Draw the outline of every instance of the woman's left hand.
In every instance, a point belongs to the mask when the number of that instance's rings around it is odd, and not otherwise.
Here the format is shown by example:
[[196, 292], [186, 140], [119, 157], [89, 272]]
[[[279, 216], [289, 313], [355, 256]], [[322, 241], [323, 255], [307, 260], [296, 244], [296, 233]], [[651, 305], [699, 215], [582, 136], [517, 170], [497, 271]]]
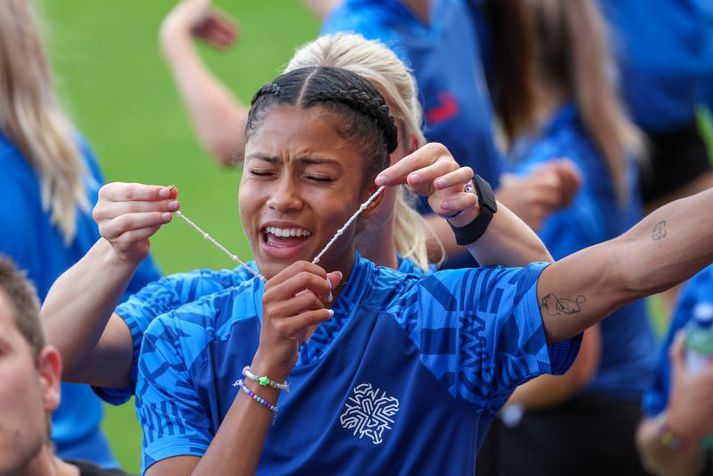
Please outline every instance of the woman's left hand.
[[398, 185], [405, 184], [415, 194], [428, 197], [429, 204], [434, 212], [446, 219], [455, 226], [463, 226], [469, 223], [477, 217], [479, 213], [477, 196], [468, 190], [474, 176], [473, 170], [469, 167], [460, 167], [444, 145], [437, 143], [429, 143], [399, 161], [379, 174], [375, 181], [376, 185]]

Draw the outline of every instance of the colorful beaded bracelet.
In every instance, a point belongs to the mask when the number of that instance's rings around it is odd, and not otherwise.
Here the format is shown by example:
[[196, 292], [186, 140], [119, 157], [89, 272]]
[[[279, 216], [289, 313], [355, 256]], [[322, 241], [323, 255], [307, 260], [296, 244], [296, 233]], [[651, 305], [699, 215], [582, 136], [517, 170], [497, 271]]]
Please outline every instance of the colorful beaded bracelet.
[[253, 374], [249, 366], [245, 366], [242, 371], [242, 375], [246, 378], [253, 381], [257, 382], [260, 386], [269, 386], [281, 390], [289, 391], [289, 385], [287, 382], [281, 383], [276, 382], [270, 379], [266, 376], [258, 376]]
[[244, 384], [243, 380], [237, 380], [234, 385], [240, 388], [247, 395], [255, 401], [262, 405], [268, 409], [273, 412], [273, 423], [276, 418], [279, 411], [278, 407], [268, 402], [263, 398], [258, 395], [251, 390]]

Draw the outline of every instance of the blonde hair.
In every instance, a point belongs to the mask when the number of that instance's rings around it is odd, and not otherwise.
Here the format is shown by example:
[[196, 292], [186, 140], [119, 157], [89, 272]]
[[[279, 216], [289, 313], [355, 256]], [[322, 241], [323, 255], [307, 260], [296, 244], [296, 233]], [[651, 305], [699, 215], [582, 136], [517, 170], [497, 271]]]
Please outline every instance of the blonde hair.
[[[415, 138], [419, 146], [425, 144], [426, 140], [421, 130], [422, 113], [417, 94], [415, 80], [406, 66], [391, 50], [378, 41], [367, 40], [360, 35], [339, 33], [334, 35], [323, 36], [299, 48], [285, 70], [286, 71], [308, 66], [333, 66], [348, 70], [371, 82], [385, 98], [399, 127], [400, 139], [404, 137], [408, 140]], [[428, 270], [429, 262], [427, 244], [435, 242], [440, 246], [441, 256], [445, 255], [441, 244], [425, 220], [411, 205], [412, 198], [405, 188], [401, 188], [396, 199], [394, 211], [394, 248], [400, 256], [410, 259], [424, 270]]]
[[83, 178], [85, 169], [75, 138], [75, 131], [73, 125], [61, 109], [53, 89], [51, 74], [44, 45], [39, 32], [39, 20], [30, 0], [1, 0], [0, 5], [0, 127], [9, 140], [15, 144], [39, 176], [42, 207], [51, 211], [51, 221], [59, 227], [67, 244], [74, 238], [76, 231], [76, 217], [78, 206], [85, 210], [89, 209]]
[[619, 202], [623, 203], [630, 192], [625, 179], [626, 169], [626, 157], [629, 153], [638, 155], [644, 150], [641, 134], [625, 113], [616, 94], [610, 75], [612, 64], [606, 39], [605, 23], [597, 7], [591, 0], [541, 0], [534, 3], [539, 35], [539, 45], [543, 59], [543, 80], [549, 82], [575, 100], [582, 120], [588, 132], [603, 155], [614, 183]]

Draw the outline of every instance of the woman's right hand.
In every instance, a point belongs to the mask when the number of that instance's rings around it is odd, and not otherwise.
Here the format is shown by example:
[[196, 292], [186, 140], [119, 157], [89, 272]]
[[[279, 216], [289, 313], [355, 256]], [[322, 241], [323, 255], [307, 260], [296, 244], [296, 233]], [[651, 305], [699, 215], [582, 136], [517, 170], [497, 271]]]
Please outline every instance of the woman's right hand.
[[150, 246], [149, 239], [160, 227], [171, 220], [172, 214], [180, 208], [180, 204], [177, 200], [177, 189], [173, 187], [116, 182], [104, 185], [100, 190], [98, 200], [93, 212], [93, 216], [99, 227], [99, 231], [102, 237], [111, 244], [115, 252], [121, 259], [138, 265], [148, 255]]
[[225, 49], [233, 43], [237, 36], [237, 25], [231, 18], [214, 7], [212, 0], [180, 0], [165, 18], [161, 26], [161, 41], [164, 49], [171, 47], [171, 43], [179, 36], [190, 36], [204, 41], [210, 45], [219, 49]]
[[329, 309], [331, 292], [342, 279], [342, 273], [338, 271], [328, 273], [318, 265], [303, 261], [299, 261], [292, 264], [266, 282], [263, 297], [263, 311], [259, 346], [251, 366], [254, 372], [269, 375], [271, 379], [283, 381], [290, 372], [298, 357], [299, 345], [307, 339], [310, 328], [330, 319], [334, 313]]

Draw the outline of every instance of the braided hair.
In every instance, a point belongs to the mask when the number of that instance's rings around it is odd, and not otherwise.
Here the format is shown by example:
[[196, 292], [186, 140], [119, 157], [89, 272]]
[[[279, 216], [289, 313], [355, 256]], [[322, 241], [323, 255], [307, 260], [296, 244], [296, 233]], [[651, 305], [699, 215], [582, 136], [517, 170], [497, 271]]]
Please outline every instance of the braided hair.
[[267, 111], [274, 105], [294, 105], [305, 109], [319, 107], [340, 119], [335, 122], [335, 128], [341, 136], [359, 146], [368, 162], [364, 164], [366, 169], [364, 185], [389, 164], [389, 156], [398, 146], [397, 129], [384, 99], [370, 83], [354, 73], [341, 68], [320, 66], [300, 68], [284, 74], [261, 87], [254, 95], [248, 115], [245, 133], [247, 142], [266, 115]]

